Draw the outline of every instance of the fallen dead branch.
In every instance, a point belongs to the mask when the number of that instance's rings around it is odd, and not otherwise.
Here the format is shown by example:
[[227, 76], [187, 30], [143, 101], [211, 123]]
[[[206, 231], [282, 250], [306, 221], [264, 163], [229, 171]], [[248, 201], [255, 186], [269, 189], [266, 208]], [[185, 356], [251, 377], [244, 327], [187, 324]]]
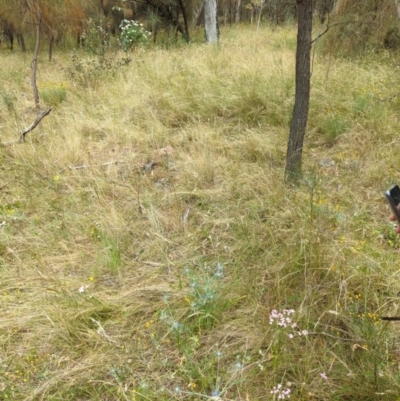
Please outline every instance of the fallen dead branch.
[[[127, 162], [125, 161], [110, 161], [101, 164], [93, 165], [83, 165], [73, 166], [69, 166], [68, 169], [73, 170], [77, 170], [89, 168], [95, 167], [99, 167], [112, 165], [123, 164]], [[65, 171], [64, 169], [63, 171]]]
[[7, 187], [12, 181], [9, 181], [9, 182], [1, 186], [0, 187], [0, 191], [1, 191]]
[[25, 142], [25, 135], [35, 129], [42, 119], [50, 113], [52, 109], [50, 107], [48, 110], [44, 111], [38, 115], [34, 122], [28, 127], [23, 130], [20, 134], [19, 138], [18, 139], [14, 141], [4, 142], [0, 142], [0, 146], [4, 146], [3, 147], [21, 143]]

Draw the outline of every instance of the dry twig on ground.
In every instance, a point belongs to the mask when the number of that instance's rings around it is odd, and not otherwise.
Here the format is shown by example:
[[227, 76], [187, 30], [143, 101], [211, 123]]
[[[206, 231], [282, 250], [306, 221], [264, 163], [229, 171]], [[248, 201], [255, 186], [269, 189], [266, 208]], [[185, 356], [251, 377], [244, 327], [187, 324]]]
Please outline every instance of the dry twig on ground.
[[20, 134], [19, 138], [17, 140], [6, 142], [0, 142], [0, 146], [4, 146], [3, 147], [25, 142], [25, 135], [35, 129], [42, 119], [50, 113], [52, 109], [50, 107], [49, 109], [40, 113], [33, 123], [28, 127], [23, 130]]

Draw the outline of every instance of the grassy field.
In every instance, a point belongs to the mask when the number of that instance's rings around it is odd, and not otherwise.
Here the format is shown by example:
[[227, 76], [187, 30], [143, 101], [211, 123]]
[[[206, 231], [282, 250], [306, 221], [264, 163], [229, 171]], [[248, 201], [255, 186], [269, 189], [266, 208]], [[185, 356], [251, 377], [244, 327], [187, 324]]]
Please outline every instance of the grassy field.
[[[380, 316], [400, 316], [400, 242], [387, 218], [389, 212], [382, 192], [400, 179], [399, 106], [398, 87], [398, 57], [384, 51], [354, 59], [338, 59], [328, 54], [314, 53], [310, 117], [304, 152], [304, 178], [299, 188], [289, 188], [283, 179], [287, 138], [294, 95], [295, 27], [223, 29], [220, 47], [194, 44], [181, 47], [140, 49], [130, 54], [131, 62], [123, 66], [123, 54], [111, 54], [104, 60], [82, 53], [56, 52], [52, 63], [41, 53], [37, 78], [43, 109], [52, 105], [52, 112], [24, 143], [0, 148], [0, 400], [104, 401], [119, 400], [153, 401], [180, 400], [260, 401], [285, 399], [298, 400], [400, 400], [400, 346], [397, 322], [381, 322]], [[0, 62], [0, 141], [12, 141], [36, 118], [30, 80], [31, 54], [2, 50]]]

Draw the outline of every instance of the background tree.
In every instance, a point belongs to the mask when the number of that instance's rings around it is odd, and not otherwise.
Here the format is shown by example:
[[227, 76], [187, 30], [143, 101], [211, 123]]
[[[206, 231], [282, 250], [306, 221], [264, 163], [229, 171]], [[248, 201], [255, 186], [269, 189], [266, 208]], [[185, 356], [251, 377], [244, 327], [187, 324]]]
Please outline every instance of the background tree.
[[241, 4], [241, 0], [237, 0], [235, 10], [235, 21], [236, 23], [240, 23], [240, 17], [241, 13], [240, 12]]
[[[189, 27], [192, 4], [190, 0], [139, 0], [136, 4], [136, 14], [134, 17], [139, 19], [148, 20], [150, 26], [148, 29], [155, 35], [154, 29], [158, 29], [157, 21], [160, 27], [167, 29], [171, 27], [178, 33], [180, 33], [182, 37], [185, 41], [189, 41], [190, 39]], [[156, 21], [156, 26], [152, 23]]]
[[14, 40], [16, 37], [21, 47], [24, 52], [26, 50], [24, 36], [24, 32], [23, 21], [26, 8], [24, 6], [25, 3], [21, 0], [16, 0], [12, 2], [9, 0], [0, 0], [0, 25], [5, 37], [7, 37], [10, 42], [10, 49], [13, 50], [14, 48]]
[[397, 12], [398, 17], [400, 18], [400, 0], [394, 0]]
[[285, 174], [286, 178], [290, 181], [296, 183], [301, 176], [302, 156], [303, 145], [309, 110], [310, 90], [310, 63], [311, 41], [313, 14], [313, 0], [297, 0], [298, 29], [297, 38], [296, 61], [296, 76], [295, 101], [290, 129], [287, 151]]
[[[41, 9], [41, 17], [40, 32], [43, 37], [47, 39], [49, 46], [49, 57], [51, 60], [53, 47], [54, 43], [63, 36], [77, 29], [79, 25], [83, 29], [82, 23], [86, 17], [84, 10], [82, 6], [83, 2], [78, 0], [38, 0], [37, 6]], [[32, 2], [19, 0], [0, 0], [0, 22], [3, 28], [7, 30], [7, 36], [10, 40], [12, 48], [14, 36], [16, 37], [23, 50], [25, 50], [25, 44], [24, 35], [29, 35], [36, 38], [36, 19], [35, 15], [32, 11]]]
[[217, 4], [216, 0], [205, 0], [204, 5], [204, 12], [205, 34], [207, 43], [213, 43], [217, 42], [218, 38], [218, 31], [217, 8]]
[[322, 24], [325, 23], [326, 18], [331, 11], [332, 11], [335, 4], [335, 0], [315, 0], [314, 8], [315, 10], [316, 15], [319, 19]]
[[36, 35], [35, 48], [33, 58], [31, 65], [32, 70], [31, 77], [31, 82], [37, 114], [39, 117], [40, 111], [40, 107], [39, 94], [36, 82], [37, 62], [38, 54], [40, 43], [40, 30], [42, 18], [42, 9], [41, 11], [39, 0], [33, 0], [25, 2], [28, 8], [28, 12], [32, 15], [32, 19], [34, 22], [36, 29]]

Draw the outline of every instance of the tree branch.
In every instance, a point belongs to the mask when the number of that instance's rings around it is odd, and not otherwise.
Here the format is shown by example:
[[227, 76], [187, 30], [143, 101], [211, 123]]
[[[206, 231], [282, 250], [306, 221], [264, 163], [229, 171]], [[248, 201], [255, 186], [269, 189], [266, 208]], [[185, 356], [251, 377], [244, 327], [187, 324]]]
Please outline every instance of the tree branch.
[[383, 98], [378, 98], [377, 97], [378, 101], [384, 102], [390, 100], [391, 100], [396, 97], [400, 95], [400, 92], [398, 92], [393, 95]]
[[328, 32], [328, 30], [332, 27], [339, 25], [353, 23], [361, 23], [361, 24], [366, 23], [368, 22], [352, 20], [348, 21], [338, 22], [333, 24], [329, 24], [325, 26], [325, 30], [321, 33], [314, 39], [311, 42], [312, 45], [315, 42]]
[[6, 146], [10, 146], [16, 144], [25, 142], [25, 138], [26, 134], [34, 130], [41, 120], [51, 112], [52, 108], [49, 108], [49, 109], [40, 113], [32, 124], [21, 132], [19, 137], [17, 140], [8, 142], [0, 142], [0, 146], [4, 147]]

